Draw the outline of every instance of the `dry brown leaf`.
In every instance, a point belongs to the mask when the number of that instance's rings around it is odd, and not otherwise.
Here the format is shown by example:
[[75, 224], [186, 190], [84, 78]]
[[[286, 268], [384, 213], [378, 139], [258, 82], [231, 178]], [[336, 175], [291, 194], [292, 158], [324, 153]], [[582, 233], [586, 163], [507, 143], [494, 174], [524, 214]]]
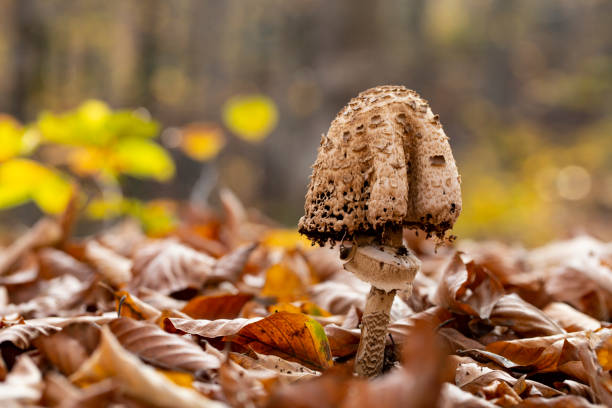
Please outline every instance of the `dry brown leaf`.
[[535, 397], [524, 399], [520, 407], [531, 408], [605, 408], [604, 405], [593, 404], [581, 397], [573, 395], [568, 395], [551, 398]]
[[81, 262], [65, 252], [54, 248], [43, 248], [37, 252], [40, 265], [41, 275], [47, 279], [65, 274], [70, 274], [82, 280], [90, 279], [93, 276], [94, 272], [91, 267], [86, 264]]
[[445, 383], [442, 387], [440, 399], [438, 404], [438, 408], [494, 408], [497, 406], [482, 398], [477, 397], [470, 393], [465, 391], [453, 384]]
[[179, 386], [175, 384], [163, 375], [143, 363], [123, 349], [108, 327], [103, 327], [99, 346], [93, 354], [70, 379], [75, 383], [84, 385], [95, 383], [108, 378], [115, 378], [118, 382], [121, 392], [131, 397], [156, 407], [172, 407], [181, 406], [209, 408], [214, 407], [225, 407], [225, 405], [215, 401], [210, 400], [191, 389]]
[[58, 332], [47, 336], [41, 336], [34, 340], [34, 344], [41, 353], [49, 361], [61, 372], [65, 375], [70, 375], [77, 371], [83, 362], [87, 360], [88, 356], [87, 350], [81, 344], [78, 340], [62, 332]]
[[488, 318], [498, 300], [503, 296], [504, 292], [502, 285], [496, 278], [485, 269], [469, 259], [465, 254], [456, 253], [447, 267], [440, 281], [435, 297], [437, 304], [452, 311], [482, 318]]
[[61, 330], [61, 328], [50, 323], [48, 319], [31, 319], [33, 320], [26, 321], [0, 329], [0, 343], [9, 342], [21, 349], [26, 349], [30, 347], [32, 340], [42, 335], [45, 336]]
[[38, 222], [24, 234], [14, 241], [12, 245], [0, 252], [0, 276], [8, 272], [13, 265], [27, 252], [35, 248], [40, 247], [48, 246], [59, 241], [62, 236], [62, 231], [60, 225], [54, 220], [47, 218], [43, 218]]
[[491, 352], [497, 354], [506, 358], [516, 365], [527, 369], [531, 372], [547, 372], [556, 371], [560, 369], [562, 365], [575, 361], [579, 361], [577, 349], [582, 342], [589, 340], [593, 343], [597, 338], [601, 343], [601, 339], [609, 338], [612, 334], [612, 329], [601, 329], [596, 332], [576, 332], [551, 336], [520, 339], [518, 340], [501, 341], [489, 344], [486, 349]]
[[172, 239], [153, 241], [137, 249], [134, 254], [133, 263], [134, 278], [130, 284], [131, 291], [135, 291], [139, 288], [147, 288], [156, 290], [163, 294], [168, 294], [188, 288], [198, 288], [202, 286], [211, 274], [215, 263], [215, 259], [203, 253], [198, 252]]
[[355, 292], [352, 287], [342, 282], [334, 281], [327, 281], [311, 286], [308, 290], [311, 300], [319, 306], [333, 314], [345, 314], [353, 307], [363, 310], [365, 305], [366, 293]]
[[509, 294], [501, 297], [497, 302], [491, 312], [489, 319], [495, 325], [510, 327], [514, 332], [524, 336], [534, 337], [537, 336], [544, 336], [565, 333], [565, 330], [547, 316], [539, 309], [526, 302], [515, 294]]
[[16, 363], [12, 370], [7, 376], [4, 382], [0, 383], [0, 405], [4, 407], [19, 407], [25, 405], [36, 404], [41, 395], [43, 386], [41, 372], [28, 355], [23, 355], [18, 358]]
[[252, 243], [250, 244], [246, 244], [239, 247], [217, 260], [212, 270], [210, 278], [212, 280], [223, 280], [231, 282], [237, 282], [246, 266], [250, 256], [258, 246], [258, 243]]
[[225, 338], [261, 354], [273, 354], [288, 360], [300, 363], [310, 368], [321, 371], [333, 366], [329, 343], [323, 328], [317, 321], [303, 314], [279, 312], [244, 327], [234, 336]]
[[118, 291], [114, 293], [117, 304], [117, 312], [119, 316], [131, 318], [137, 320], [155, 320], [162, 315], [162, 312], [156, 308], [143, 301], [126, 291]]
[[194, 343], [180, 336], [169, 334], [154, 325], [126, 318], [118, 318], [108, 325], [118, 342], [127, 350], [135, 354], [148, 363], [166, 369], [187, 371], [193, 373], [204, 374], [220, 367], [220, 360], [213, 355], [207, 353]]
[[544, 313], [553, 320], [559, 323], [559, 325], [569, 332], [591, 330], [595, 330], [601, 328], [601, 323], [586, 314], [582, 313], [565, 303], [557, 302], [553, 302], [546, 306], [543, 310]]
[[100, 244], [94, 240], [90, 240], [85, 247], [85, 257], [96, 269], [102, 276], [106, 280], [111, 284], [118, 287], [128, 282], [132, 279], [132, 274], [131, 270], [133, 262], [129, 259]]
[[76, 387], [65, 377], [53, 372], [45, 375], [45, 387], [41, 402], [46, 406], [52, 406], [60, 408], [79, 408], [83, 407], [100, 408], [110, 406], [114, 403], [121, 403], [123, 398], [120, 397], [118, 384], [113, 379], [107, 379], [91, 385], [84, 389], [80, 389]]
[[133, 219], [126, 219], [118, 224], [107, 229], [99, 235], [98, 240], [101, 244], [115, 252], [125, 257], [130, 257], [137, 246], [145, 242], [146, 237], [137, 221]]
[[298, 363], [285, 360], [277, 356], [255, 353], [256, 359], [240, 353], [230, 353], [231, 360], [235, 362], [247, 370], [247, 374], [256, 379], [263, 380], [280, 380], [284, 382], [293, 382], [301, 379], [305, 379], [320, 376], [319, 372], [310, 369]]
[[181, 311], [186, 314], [195, 319], [215, 320], [216, 319], [232, 319], [238, 317], [243, 307], [254, 296], [247, 294], [224, 294], [220, 295], [198, 296], [192, 299], [185, 305]]
[[169, 318], [165, 319], [166, 331], [177, 331], [200, 336], [206, 338], [214, 338], [234, 335], [239, 332], [242, 328], [250, 324], [258, 321], [263, 318], [257, 317], [249, 319], [243, 318], [238, 318], [230, 320], [226, 319], [208, 320], [198, 320], [178, 318]]
[[[612, 374], [610, 370], [604, 370], [598, 359], [597, 350], [594, 344], [601, 344], [603, 341], [595, 337], [593, 332], [593, 335], [586, 338], [580, 338], [576, 347], [579, 361], [581, 362], [587, 374], [589, 384], [594, 393], [597, 402], [601, 403], [609, 407], [612, 406]], [[612, 336], [611, 329], [607, 332], [600, 330], [597, 337], [603, 337], [605, 342], [610, 341]], [[609, 363], [606, 355], [605, 363]]]

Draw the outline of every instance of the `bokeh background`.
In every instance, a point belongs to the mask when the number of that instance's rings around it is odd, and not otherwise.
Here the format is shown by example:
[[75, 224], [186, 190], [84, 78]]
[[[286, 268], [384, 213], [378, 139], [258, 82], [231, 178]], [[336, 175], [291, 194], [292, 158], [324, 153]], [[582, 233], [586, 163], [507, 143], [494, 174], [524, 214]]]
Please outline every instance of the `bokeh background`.
[[[25, 123], [38, 120], [42, 111], [61, 113], [95, 98], [115, 109], [144, 109], [161, 124], [159, 142], [171, 151], [177, 169], [171, 181], [159, 182], [127, 176], [121, 180], [125, 194], [143, 199], [213, 200], [218, 185], [230, 187], [241, 200], [288, 226], [295, 225], [303, 210], [303, 197], [320, 138], [338, 111], [360, 91], [379, 84], [403, 84], [424, 96], [439, 116], [451, 141], [463, 180], [464, 210], [454, 231], [459, 237], [498, 238], [532, 245], [557, 237], [584, 232], [612, 240], [612, 2], [605, 0], [385, 0], [293, 0], [74, 0], [0, 0], [0, 110]], [[176, 148], [176, 134], [193, 122], [203, 122], [223, 140], [222, 148], [195, 160]], [[32, 204], [2, 212], [3, 225], [28, 224], [40, 215]], [[231, 103], [242, 99], [243, 107], [231, 111]], [[259, 127], [255, 134], [248, 132], [249, 123]]]

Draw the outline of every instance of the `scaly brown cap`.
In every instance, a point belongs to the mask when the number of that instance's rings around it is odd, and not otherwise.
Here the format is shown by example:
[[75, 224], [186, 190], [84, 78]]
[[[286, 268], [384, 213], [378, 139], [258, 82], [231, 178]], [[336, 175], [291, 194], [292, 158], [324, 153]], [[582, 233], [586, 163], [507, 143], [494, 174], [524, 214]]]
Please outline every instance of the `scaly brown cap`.
[[330, 239], [336, 241], [356, 235], [379, 235], [385, 227], [399, 227], [418, 228], [441, 237], [452, 227], [461, 210], [460, 179], [448, 140], [438, 119], [438, 115], [433, 114], [426, 101], [415, 92], [402, 86], [380, 86], [362, 92], [340, 111], [321, 141], [305, 200], [305, 214], [299, 221], [299, 231], [320, 244]]

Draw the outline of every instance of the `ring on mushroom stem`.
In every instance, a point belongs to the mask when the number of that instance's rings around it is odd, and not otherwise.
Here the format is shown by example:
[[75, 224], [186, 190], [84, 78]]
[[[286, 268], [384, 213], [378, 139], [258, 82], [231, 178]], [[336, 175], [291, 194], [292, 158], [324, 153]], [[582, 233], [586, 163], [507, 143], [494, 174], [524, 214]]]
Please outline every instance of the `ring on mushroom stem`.
[[[327, 132], [322, 138], [305, 201], [305, 214], [299, 221], [299, 231], [315, 242], [323, 245], [328, 241], [340, 241], [340, 259], [344, 261], [344, 268], [372, 285], [362, 319], [362, 335], [355, 362], [355, 371], [358, 375], [370, 377], [381, 374], [387, 330], [392, 303], [397, 290], [411, 291], [412, 280], [420, 268], [420, 260], [402, 244], [402, 228], [416, 228], [443, 239], [446, 231], [452, 227], [461, 210], [460, 180], [449, 143], [437, 116], [433, 114], [426, 101], [413, 91], [401, 86], [380, 86], [362, 92], [340, 111]], [[343, 243], [345, 235], [353, 237], [352, 245]]]

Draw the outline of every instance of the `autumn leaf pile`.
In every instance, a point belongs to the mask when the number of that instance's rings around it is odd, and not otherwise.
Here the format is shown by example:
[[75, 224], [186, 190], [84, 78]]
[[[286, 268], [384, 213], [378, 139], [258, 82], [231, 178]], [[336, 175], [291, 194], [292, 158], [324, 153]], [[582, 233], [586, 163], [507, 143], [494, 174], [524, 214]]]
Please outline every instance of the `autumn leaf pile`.
[[258, 214], [248, 211], [227, 191], [221, 196], [224, 210], [220, 216], [206, 210], [184, 209], [181, 226], [166, 237], [146, 237], [137, 225], [127, 220], [88, 238], [75, 238], [69, 233], [74, 214], [71, 208], [60, 219], [44, 219], [0, 251], [0, 406], [102, 407], [106, 406], [221, 407], [475, 407], [575, 407], [612, 406], [612, 245], [584, 236], [530, 250], [498, 243], [459, 241], [455, 248], [439, 247], [410, 231], [404, 237], [424, 264], [411, 293], [400, 293], [393, 304], [385, 357], [385, 374], [371, 381], [352, 376], [352, 366], [360, 335], [359, 324], [369, 286], [342, 269], [336, 249], [312, 247], [294, 232], [280, 229]]

